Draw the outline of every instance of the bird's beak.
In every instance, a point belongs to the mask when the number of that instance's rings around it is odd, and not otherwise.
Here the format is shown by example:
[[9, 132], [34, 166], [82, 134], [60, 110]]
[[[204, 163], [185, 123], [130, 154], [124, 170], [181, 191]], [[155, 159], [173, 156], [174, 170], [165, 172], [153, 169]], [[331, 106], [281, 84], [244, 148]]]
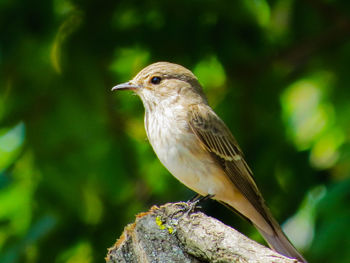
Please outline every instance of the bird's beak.
[[134, 84], [130, 82], [125, 82], [127, 83], [123, 83], [115, 86], [111, 89], [112, 91], [119, 90], [135, 90], [140, 88], [141, 86]]

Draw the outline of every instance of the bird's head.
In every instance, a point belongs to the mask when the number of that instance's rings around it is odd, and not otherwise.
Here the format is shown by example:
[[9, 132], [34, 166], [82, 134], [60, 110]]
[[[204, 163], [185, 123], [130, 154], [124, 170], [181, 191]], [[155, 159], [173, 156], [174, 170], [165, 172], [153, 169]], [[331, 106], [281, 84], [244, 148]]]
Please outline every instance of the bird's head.
[[184, 100], [193, 102], [190, 103], [197, 103], [206, 102], [206, 99], [201, 87], [195, 75], [189, 70], [182, 66], [176, 64], [165, 62], [158, 62], [148, 66], [139, 72], [131, 81], [120, 84], [112, 88], [112, 90], [132, 90], [141, 98], [146, 109], [151, 105], [174, 103], [177, 103]]

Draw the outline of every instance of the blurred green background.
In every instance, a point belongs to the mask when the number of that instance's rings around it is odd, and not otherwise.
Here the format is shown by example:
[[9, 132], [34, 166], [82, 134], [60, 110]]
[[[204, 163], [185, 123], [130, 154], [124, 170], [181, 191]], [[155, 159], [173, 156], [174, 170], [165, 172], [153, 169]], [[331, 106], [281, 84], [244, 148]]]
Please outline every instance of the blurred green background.
[[[121, 233], [125, 225], [133, 221], [136, 213], [148, 210], [152, 205], [188, 199], [195, 194], [175, 180], [159, 162], [146, 139], [143, 123], [143, 108], [140, 100], [129, 92], [111, 93], [111, 87], [132, 78], [141, 68], [155, 61], [169, 61], [184, 65], [197, 75], [214, 109], [226, 122], [237, 138], [255, 175], [258, 184], [272, 211], [294, 243], [312, 262], [350, 262], [350, 73], [350, 2], [331, 0], [239, 0], [235, 1], [193, 0], [100, 1], [58, 0], [0, 0], [0, 259], [0, 263], [33, 262], [103, 262], [107, 250]], [[259, 241], [264, 242], [254, 228], [218, 203], [207, 201], [203, 210]]]

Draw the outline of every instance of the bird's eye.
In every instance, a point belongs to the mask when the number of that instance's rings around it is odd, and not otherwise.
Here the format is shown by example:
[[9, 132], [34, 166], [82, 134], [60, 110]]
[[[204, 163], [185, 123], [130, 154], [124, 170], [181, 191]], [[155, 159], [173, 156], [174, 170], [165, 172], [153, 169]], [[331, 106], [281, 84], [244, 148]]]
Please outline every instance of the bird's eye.
[[151, 83], [156, 85], [159, 84], [160, 84], [161, 80], [161, 78], [156, 76], [154, 77], [152, 77], [150, 81]]

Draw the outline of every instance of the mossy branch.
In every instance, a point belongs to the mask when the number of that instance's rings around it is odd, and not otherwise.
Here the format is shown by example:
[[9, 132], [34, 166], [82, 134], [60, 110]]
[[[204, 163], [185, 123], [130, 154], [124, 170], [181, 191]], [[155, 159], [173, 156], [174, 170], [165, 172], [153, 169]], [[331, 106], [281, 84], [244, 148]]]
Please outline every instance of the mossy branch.
[[184, 213], [184, 209], [188, 206], [186, 203], [170, 203], [159, 207], [152, 207], [148, 212], [137, 215], [136, 221], [126, 227], [122, 235], [108, 252], [106, 259], [107, 263], [161, 262], [180, 262], [184, 263], [203, 262], [215, 262], [219, 263], [230, 262], [288, 263], [299, 262], [296, 260], [287, 258], [249, 239], [234, 229], [225, 225], [219, 221], [200, 212], [188, 213]]

